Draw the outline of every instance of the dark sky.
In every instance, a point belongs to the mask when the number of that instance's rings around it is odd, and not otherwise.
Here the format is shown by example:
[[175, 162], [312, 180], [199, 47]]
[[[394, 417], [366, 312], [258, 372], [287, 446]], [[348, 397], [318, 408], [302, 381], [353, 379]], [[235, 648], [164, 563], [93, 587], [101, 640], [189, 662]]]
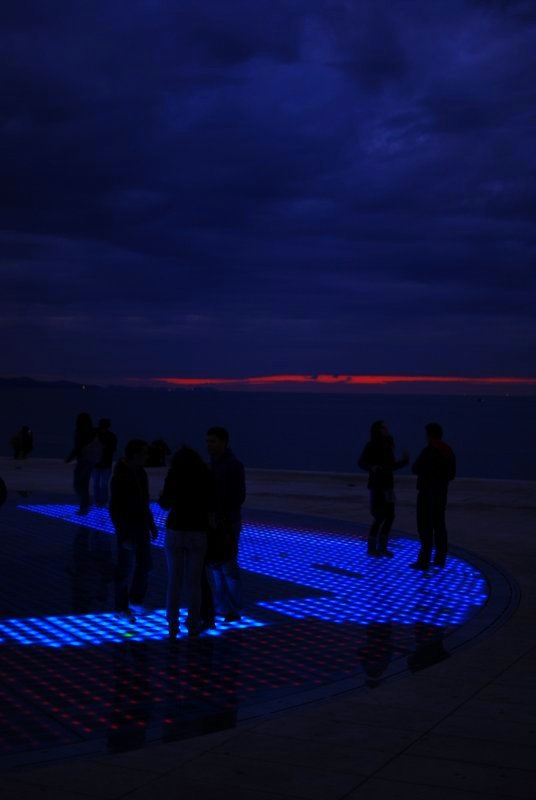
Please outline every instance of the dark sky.
[[530, 1], [290, 0], [20, 0], [3, 8], [1, 62], [1, 214], [3, 375], [40, 375], [102, 381], [161, 376], [241, 376], [278, 373], [452, 374], [529, 376], [535, 374], [536, 64], [536, 3]]

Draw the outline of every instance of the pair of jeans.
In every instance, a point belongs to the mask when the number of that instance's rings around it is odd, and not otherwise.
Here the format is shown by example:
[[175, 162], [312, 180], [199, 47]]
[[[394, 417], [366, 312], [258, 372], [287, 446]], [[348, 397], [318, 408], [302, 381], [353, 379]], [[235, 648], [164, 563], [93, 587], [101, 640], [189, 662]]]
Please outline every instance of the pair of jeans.
[[96, 467], [93, 471], [93, 487], [94, 499], [97, 506], [104, 507], [108, 504], [109, 494], [109, 484], [112, 471], [111, 467], [107, 468], [100, 468]]
[[88, 512], [90, 504], [90, 497], [89, 486], [94, 463], [82, 460], [78, 460], [75, 465], [73, 476], [73, 487], [78, 500], [81, 512]]
[[373, 553], [377, 551], [378, 545], [381, 552], [387, 549], [389, 535], [395, 516], [394, 492], [390, 491], [376, 490], [370, 490], [370, 510], [374, 520], [369, 531], [368, 544], [368, 549], [369, 553]]
[[166, 606], [166, 615], [169, 625], [176, 625], [179, 621], [179, 616], [181, 596], [184, 584], [186, 584], [188, 614], [186, 622], [188, 630], [195, 630], [199, 627], [201, 620], [202, 583], [207, 543], [207, 534], [203, 531], [182, 531], [167, 529], [165, 540], [165, 553], [167, 562], [168, 576]]
[[225, 616], [230, 614], [241, 615], [243, 605], [242, 598], [242, 587], [240, 571], [237, 558], [235, 557], [227, 561], [217, 565], [213, 564], [209, 564], [209, 579], [213, 594], [216, 613]]
[[[133, 540], [123, 539], [118, 541], [117, 563], [115, 573], [115, 605], [117, 611], [127, 611], [129, 607], [129, 600], [136, 604], [141, 604], [147, 592], [148, 584], [148, 575], [152, 568], [151, 544], [148, 532]], [[134, 567], [134, 573], [129, 588], [129, 579]]]
[[237, 520], [224, 527], [223, 534], [227, 539], [224, 551], [226, 555], [224, 560], [220, 562], [210, 562], [207, 567], [209, 583], [211, 587], [215, 611], [218, 615], [226, 616], [230, 614], [240, 616], [243, 608], [241, 575], [238, 563], [239, 542], [241, 530], [241, 522]]
[[434, 493], [419, 491], [417, 497], [417, 529], [419, 534], [421, 545], [418, 562], [421, 566], [427, 566], [430, 562], [433, 545], [435, 544], [435, 559], [437, 563], [445, 564], [448, 547], [448, 537], [445, 518], [447, 499], [446, 493]]

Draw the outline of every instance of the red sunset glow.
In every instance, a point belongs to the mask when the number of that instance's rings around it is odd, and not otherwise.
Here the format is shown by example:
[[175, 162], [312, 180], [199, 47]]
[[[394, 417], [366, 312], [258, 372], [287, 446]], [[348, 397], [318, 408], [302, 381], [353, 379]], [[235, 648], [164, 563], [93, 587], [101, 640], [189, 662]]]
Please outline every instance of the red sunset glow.
[[463, 386], [536, 386], [536, 378], [506, 377], [489, 376], [483, 377], [449, 376], [395, 375], [343, 375], [321, 374], [316, 375], [294, 374], [284, 374], [280, 375], [258, 376], [238, 378], [199, 378], [165, 377], [154, 379], [159, 382], [179, 387], [204, 387], [209, 386], [220, 387], [274, 386], [284, 384], [292, 385], [329, 386], [385, 386], [391, 384], [457, 384]]

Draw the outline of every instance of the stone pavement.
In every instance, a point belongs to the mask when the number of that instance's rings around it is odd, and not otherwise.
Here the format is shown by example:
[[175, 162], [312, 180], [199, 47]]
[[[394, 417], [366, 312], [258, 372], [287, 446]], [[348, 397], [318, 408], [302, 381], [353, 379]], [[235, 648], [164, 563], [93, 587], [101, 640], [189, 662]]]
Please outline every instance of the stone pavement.
[[[528, 482], [460, 480], [453, 484], [448, 518], [451, 541], [500, 566], [517, 583], [520, 593], [519, 604], [508, 620], [443, 662], [414, 674], [405, 673], [372, 689], [362, 689], [247, 722], [235, 729], [170, 744], [156, 744], [126, 754], [51, 762], [7, 771], [1, 776], [2, 799], [21, 798], [150, 798], [246, 799], [303, 798], [309, 800], [418, 798], [533, 798], [536, 794], [536, 610], [535, 554], [536, 484]], [[350, 475], [250, 471], [248, 507], [278, 511], [290, 511], [363, 523], [369, 519], [363, 478]], [[1, 459], [0, 471], [11, 490], [41, 490], [64, 492], [71, 475], [62, 465], [31, 461], [16, 473], [9, 459]], [[414, 480], [398, 478], [397, 530], [414, 531]], [[162, 476], [154, 470], [152, 480], [156, 492]]]

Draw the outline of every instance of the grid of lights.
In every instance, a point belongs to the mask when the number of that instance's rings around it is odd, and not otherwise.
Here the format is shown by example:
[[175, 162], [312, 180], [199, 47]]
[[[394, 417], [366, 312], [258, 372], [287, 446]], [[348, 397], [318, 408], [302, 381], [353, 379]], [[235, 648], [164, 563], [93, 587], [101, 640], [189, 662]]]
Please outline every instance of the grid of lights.
[[[248, 628], [286, 619], [304, 620], [315, 619], [333, 623], [351, 623], [365, 625], [390, 622], [405, 625], [420, 623], [442, 627], [455, 627], [463, 623], [486, 602], [488, 594], [485, 579], [476, 568], [456, 557], [449, 557], [446, 567], [433, 569], [426, 573], [410, 570], [407, 566], [416, 560], [418, 548], [416, 541], [403, 537], [392, 539], [393, 559], [373, 559], [366, 555], [363, 539], [327, 531], [292, 528], [264, 523], [246, 522], [241, 537], [240, 562], [243, 569], [302, 587], [299, 598], [256, 601], [258, 619], [249, 616], [232, 625]], [[164, 638], [167, 634], [164, 613], [160, 610], [139, 618], [134, 629], [126, 623], [119, 623], [114, 614], [105, 614], [2, 621], [0, 625], [0, 640], [14, 640], [21, 644], [39, 644], [52, 647], [124, 641], [125, 637], [138, 641]], [[21, 509], [112, 534], [114, 530], [107, 509], [91, 509], [87, 516], [78, 516], [74, 505], [24, 504]], [[160, 532], [154, 546], [163, 547], [166, 514], [154, 503], [153, 512]], [[231, 626], [222, 624], [209, 634], [219, 636]], [[303, 586], [312, 590], [310, 597], [304, 596]]]
[[[120, 643], [126, 640], [137, 642], [164, 639], [168, 637], [168, 629], [164, 610], [155, 610], [136, 618], [135, 625], [111, 613], [61, 616], [50, 616], [41, 618], [13, 619], [0, 620], [0, 643], [7, 643], [57, 648], [64, 646], [78, 647], [90, 645], [94, 646], [109, 643]], [[217, 636], [229, 630], [240, 628], [262, 627], [264, 623], [244, 616], [240, 622], [228, 623], [218, 620], [215, 629], [207, 631], [208, 635]], [[181, 613], [185, 618], [187, 610], [181, 608]]]

